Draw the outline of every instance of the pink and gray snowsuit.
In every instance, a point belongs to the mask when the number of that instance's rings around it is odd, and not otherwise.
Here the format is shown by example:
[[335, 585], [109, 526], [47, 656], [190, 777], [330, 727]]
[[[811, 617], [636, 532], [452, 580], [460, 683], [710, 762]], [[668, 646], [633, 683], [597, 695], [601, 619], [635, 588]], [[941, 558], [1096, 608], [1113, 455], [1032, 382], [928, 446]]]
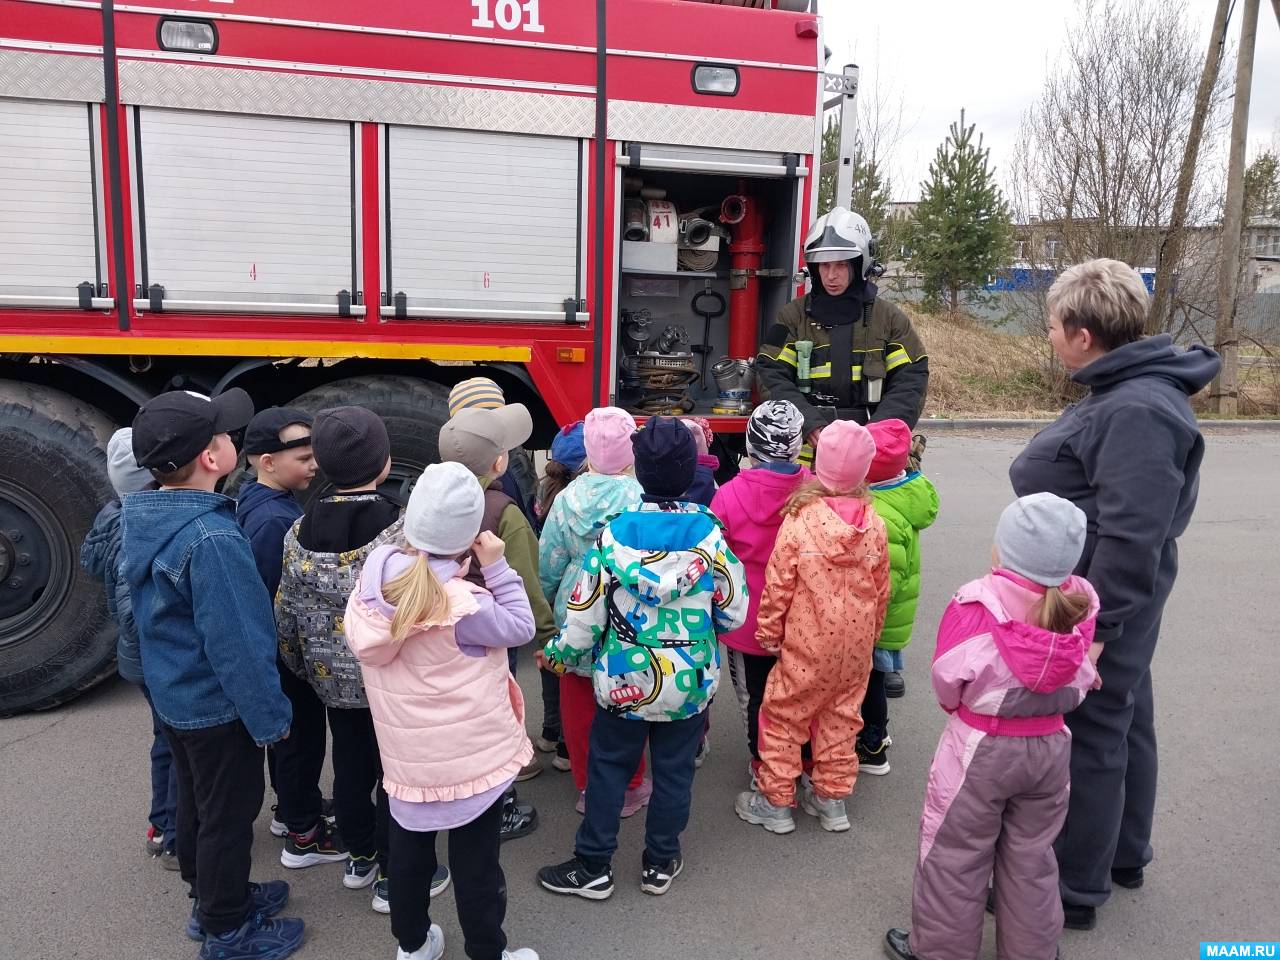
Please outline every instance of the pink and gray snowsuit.
[[931, 767], [922, 817], [913, 899], [911, 950], [919, 960], [976, 960], [980, 949], [988, 878], [994, 875], [999, 960], [1053, 960], [1062, 926], [1062, 911], [1053, 845], [1067, 814], [1071, 738], [1062, 716], [1080, 704], [1097, 676], [1088, 656], [1099, 602], [1089, 582], [1073, 576], [1061, 586], [1066, 593], [1086, 593], [1091, 599], [1090, 615], [1069, 634], [1055, 634], [1026, 622], [1046, 589], [1007, 570], [998, 569], [960, 588], [949, 605], [940, 626], [932, 673], [934, 690], [948, 717]]

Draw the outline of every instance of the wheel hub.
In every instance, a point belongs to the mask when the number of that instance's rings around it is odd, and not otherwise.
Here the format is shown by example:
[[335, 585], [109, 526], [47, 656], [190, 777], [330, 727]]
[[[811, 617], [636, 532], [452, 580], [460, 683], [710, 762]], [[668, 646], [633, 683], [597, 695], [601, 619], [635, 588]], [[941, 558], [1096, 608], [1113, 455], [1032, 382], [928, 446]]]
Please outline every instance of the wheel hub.
[[[54, 545], [64, 539], [56, 535], [56, 521], [48, 507], [22, 488], [0, 481], [0, 645], [8, 638], [23, 633], [55, 609], [70, 586], [68, 549], [55, 550]], [[50, 591], [51, 583], [62, 583], [63, 589]]]

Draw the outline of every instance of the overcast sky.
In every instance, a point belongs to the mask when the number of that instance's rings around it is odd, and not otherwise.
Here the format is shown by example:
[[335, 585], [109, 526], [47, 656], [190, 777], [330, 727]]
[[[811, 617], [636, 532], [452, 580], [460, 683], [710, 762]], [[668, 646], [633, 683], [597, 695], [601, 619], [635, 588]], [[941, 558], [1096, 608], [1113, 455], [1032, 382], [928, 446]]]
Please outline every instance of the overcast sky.
[[[1021, 115], [1037, 96], [1048, 69], [1059, 56], [1076, 6], [1074, 0], [991, 0], [963, 3], [946, 0], [897, 0], [866, 3], [853, 0], [820, 0], [826, 42], [833, 52], [828, 69], [838, 70], [845, 61], [859, 63], [863, 89], [879, 84], [905, 103], [905, 134], [895, 154], [894, 200], [916, 199], [929, 162], [962, 108], [984, 136], [999, 178], [1015, 143]], [[1280, 30], [1270, 0], [1261, 1], [1250, 110], [1250, 157], [1275, 137], [1280, 126]], [[1207, 42], [1216, 0], [1182, 0], [1202, 46]], [[1243, 0], [1238, 0], [1230, 29], [1230, 47], [1237, 45]]]

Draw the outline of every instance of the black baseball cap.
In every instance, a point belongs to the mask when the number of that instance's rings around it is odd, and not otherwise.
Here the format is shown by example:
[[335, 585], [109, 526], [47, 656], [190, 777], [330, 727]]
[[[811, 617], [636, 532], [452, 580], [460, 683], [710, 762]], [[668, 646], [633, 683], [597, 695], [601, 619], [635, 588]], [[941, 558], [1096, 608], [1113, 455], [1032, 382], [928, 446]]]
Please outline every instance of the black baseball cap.
[[218, 434], [227, 433], [244, 428], [254, 416], [253, 401], [243, 389], [233, 388], [213, 398], [189, 391], [174, 391], [161, 394], [142, 405], [134, 419], [132, 443], [135, 458], [139, 466], [168, 473], [178, 470], [196, 458]]
[[309, 446], [312, 442], [310, 434], [285, 442], [280, 439], [280, 432], [290, 425], [301, 425], [310, 429], [313, 422], [311, 414], [298, 408], [280, 407], [269, 407], [257, 413], [249, 422], [244, 439], [244, 452], [248, 455], [273, 453], [304, 446]]

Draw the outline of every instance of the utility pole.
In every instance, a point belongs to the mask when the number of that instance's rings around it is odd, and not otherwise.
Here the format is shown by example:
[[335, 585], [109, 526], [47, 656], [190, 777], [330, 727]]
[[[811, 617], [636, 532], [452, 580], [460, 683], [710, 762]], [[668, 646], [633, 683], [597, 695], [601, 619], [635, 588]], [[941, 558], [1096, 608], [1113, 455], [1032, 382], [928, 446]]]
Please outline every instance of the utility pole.
[[[1213, 89], [1216, 83], [1226, 37], [1230, 0], [1218, 0], [1203, 70], [1198, 85], [1190, 129], [1181, 166], [1169, 228], [1157, 256], [1154, 297], [1147, 318], [1147, 332], [1152, 334], [1164, 331], [1176, 272], [1181, 261], [1185, 235], [1185, 225], [1190, 194], [1196, 171], [1199, 150]], [[1280, 0], [1273, 1], [1280, 17]]]
[[1240, 247], [1243, 213], [1243, 187], [1249, 106], [1258, 16], [1260, 0], [1245, 0], [1235, 82], [1235, 97], [1232, 122], [1226, 199], [1223, 224], [1215, 347], [1222, 356], [1222, 368], [1211, 390], [1217, 413], [1234, 417], [1238, 412], [1238, 341], [1235, 323], [1235, 305], [1240, 269]]

